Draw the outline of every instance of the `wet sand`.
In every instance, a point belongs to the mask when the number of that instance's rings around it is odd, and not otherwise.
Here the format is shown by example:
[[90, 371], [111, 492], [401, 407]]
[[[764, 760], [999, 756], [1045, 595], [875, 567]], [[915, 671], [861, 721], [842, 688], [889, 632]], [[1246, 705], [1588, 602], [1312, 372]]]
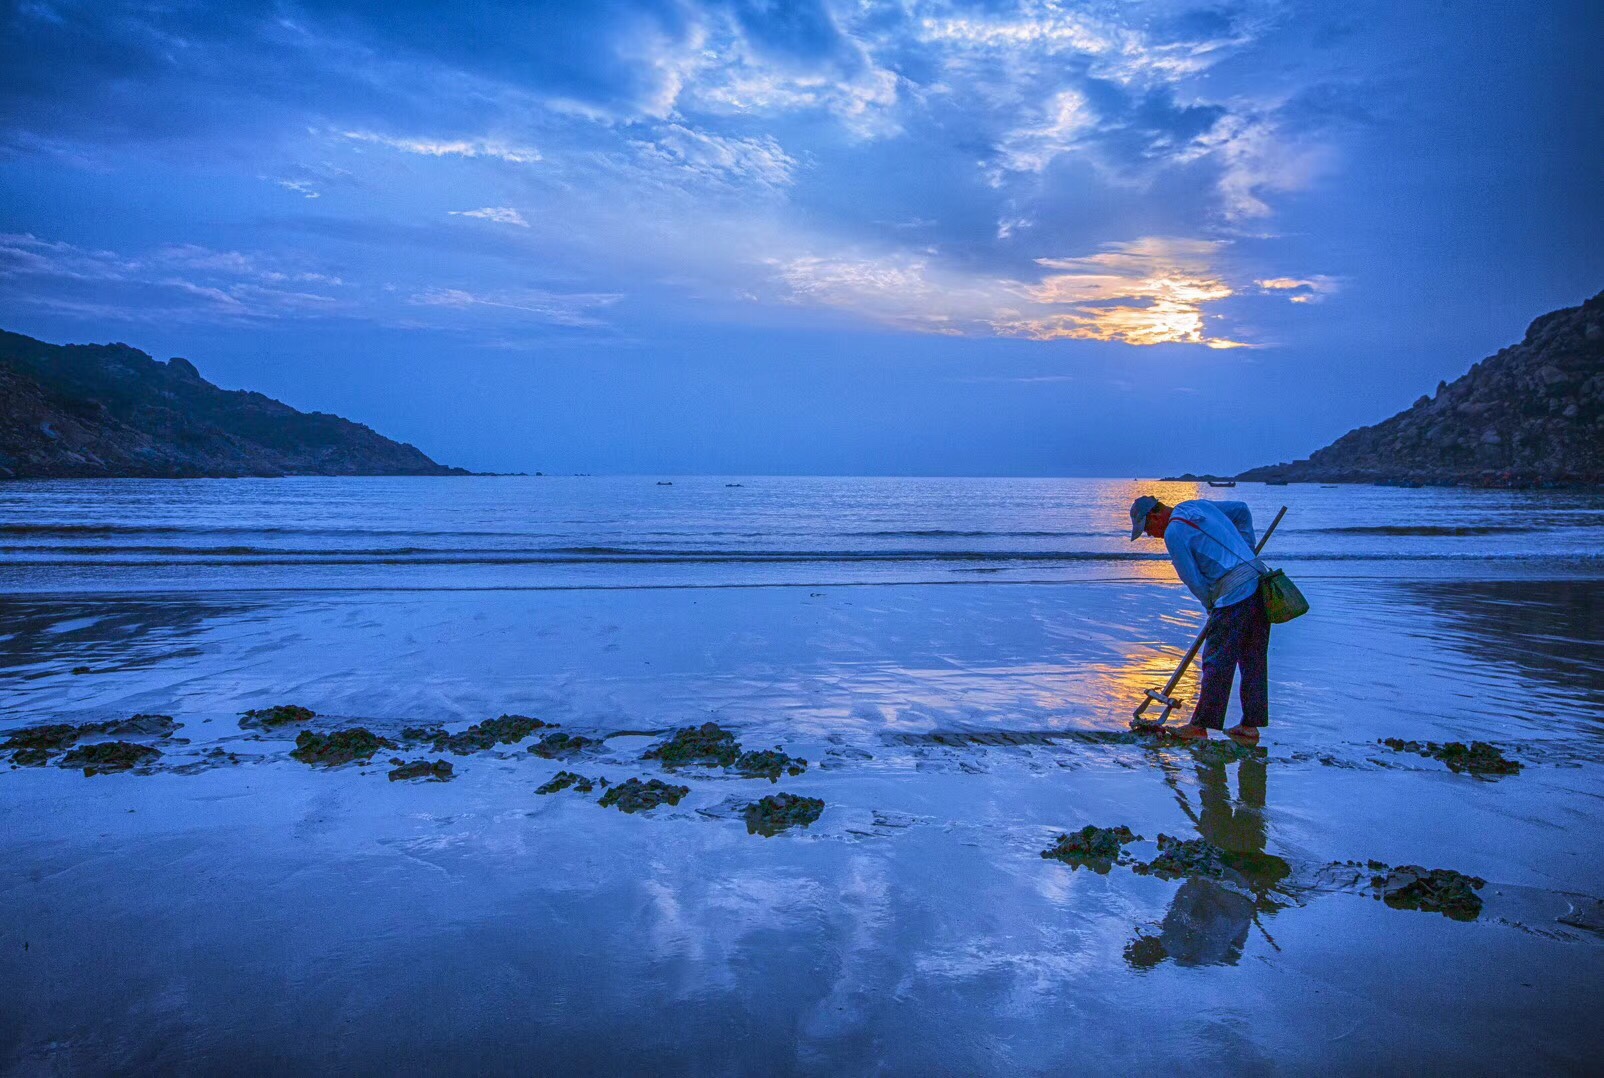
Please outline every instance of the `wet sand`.
[[[54, 765], [1, 770], [0, 1064], [8, 1073], [290, 1070], [378, 1072], [1053, 1073], [1122, 1070], [1587, 1070], [1597, 1054], [1604, 971], [1600, 737], [1604, 708], [1604, 582], [1591, 579], [1402, 583], [1305, 578], [1316, 614], [1274, 632], [1271, 725], [1261, 755], [1138, 743], [1121, 732], [1139, 690], [1161, 681], [1198, 624], [1178, 586], [1152, 579], [1048, 584], [636, 590], [18, 597], [0, 614], [0, 664], [10, 683], [0, 729], [167, 714], [183, 725], [170, 737], [128, 735], [162, 754], [134, 771], [90, 776]], [[781, 749], [808, 767], [777, 780], [641, 758], [671, 730], [714, 721], [748, 749]], [[1485, 880], [1474, 920], [1390, 906], [1352, 861], [1449, 869]], [[552, 760], [527, 751], [551, 730], [459, 756], [405, 734], [421, 724], [456, 732], [508, 712], [602, 742]], [[606, 788], [535, 793], [563, 769], [616, 784], [632, 777], [688, 787], [680, 801], [629, 814], [598, 806]], [[312, 767], [291, 757], [297, 731], [360, 728], [403, 747], [344, 767]], [[1058, 836], [1091, 824], [1143, 835], [1106, 874], [1041, 857]], [[1523, 766], [1517, 775], [1479, 777], [1377, 741], [1489, 741]], [[1172, 876], [1151, 872], [1160, 836], [1207, 839], [1248, 871]], [[747, 827], [744, 805], [781, 792], [824, 800], [818, 820], [768, 837]], [[241, 729], [241, 713], [286, 702], [317, 712], [306, 724]], [[389, 781], [390, 758], [451, 762], [450, 781]]]

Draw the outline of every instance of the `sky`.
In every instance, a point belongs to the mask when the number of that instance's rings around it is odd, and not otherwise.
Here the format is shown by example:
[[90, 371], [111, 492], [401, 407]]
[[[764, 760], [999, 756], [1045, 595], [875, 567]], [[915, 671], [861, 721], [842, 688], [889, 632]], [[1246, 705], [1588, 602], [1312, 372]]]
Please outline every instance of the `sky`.
[[1548, 3], [1195, 0], [662, 0], [543, 3], [5, 0], [0, 13], [0, 327], [59, 343], [124, 341], [162, 358], [185, 355], [212, 381], [362, 421], [445, 462], [478, 470], [685, 474], [1153, 475], [1240, 469], [1304, 456], [1353, 427], [1385, 418], [1520, 336], [1531, 318], [1604, 290], [1604, 6], [1593, 0]]

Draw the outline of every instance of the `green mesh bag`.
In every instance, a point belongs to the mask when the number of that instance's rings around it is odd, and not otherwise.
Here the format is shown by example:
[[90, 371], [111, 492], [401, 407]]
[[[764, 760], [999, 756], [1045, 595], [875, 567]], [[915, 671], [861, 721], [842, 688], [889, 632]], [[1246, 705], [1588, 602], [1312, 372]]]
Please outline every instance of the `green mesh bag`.
[[1291, 579], [1282, 570], [1272, 570], [1261, 578], [1259, 589], [1269, 621], [1277, 624], [1290, 621], [1308, 612], [1309, 603]]

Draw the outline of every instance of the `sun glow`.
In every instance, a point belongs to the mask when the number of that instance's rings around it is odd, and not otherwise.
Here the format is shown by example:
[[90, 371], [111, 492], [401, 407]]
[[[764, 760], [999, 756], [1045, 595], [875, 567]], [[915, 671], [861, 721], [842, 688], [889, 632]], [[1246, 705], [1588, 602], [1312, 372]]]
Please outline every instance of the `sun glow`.
[[1038, 264], [1055, 271], [1027, 292], [1034, 301], [1046, 308], [1067, 307], [1072, 309], [1000, 324], [999, 332], [1041, 340], [1076, 339], [1121, 342], [1134, 345], [1174, 343], [1199, 344], [1218, 349], [1247, 347], [1243, 342], [1208, 335], [1203, 306], [1235, 295], [1234, 289], [1210, 268], [1222, 244], [1217, 241], [1148, 237], [1130, 243], [1109, 245], [1097, 255], [1064, 259], [1038, 259]]
[[1209, 333], [1206, 306], [1238, 294], [1215, 267], [1223, 241], [1149, 237], [1106, 246], [1094, 255], [1035, 260], [1047, 273], [1035, 281], [976, 275], [943, 265], [933, 253], [904, 256], [857, 253], [833, 258], [810, 256], [769, 262], [792, 302], [823, 305], [854, 311], [896, 328], [954, 336], [1001, 336], [1043, 341], [1086, 340], [1135, 345], [1188, 344], [1217, 349], [1252, 347], [1245, 342]]

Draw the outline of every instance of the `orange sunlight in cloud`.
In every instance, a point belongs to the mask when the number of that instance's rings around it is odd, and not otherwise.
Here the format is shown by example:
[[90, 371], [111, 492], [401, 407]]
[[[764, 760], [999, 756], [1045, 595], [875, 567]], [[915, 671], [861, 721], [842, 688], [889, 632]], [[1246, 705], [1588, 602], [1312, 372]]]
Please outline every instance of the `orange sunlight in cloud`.
[[1208, 335], [1205, 306], [1238, 293], [1214, 267], [1225, 241], [1148, 236], [1133, 241], [1105, 245], [1098, 253], [1079, 257], [1035, 259], [1048, 273], [1036, 281], [975, 274], [943, 265], [933, 253], [895, 255], [851, 253], [836, 257], [810, 255], [767, 261], [792, 302], [822, 305], [854, 311], [903, 330], [958, 336], [993, 334], [1042, 341], [1076, 339], [1137, 345], [1188, 344], [1217, 349], [1253, 347], [1243, 341]]
[[[1072, 310], [999, 324], [999, 331], [1038, 340], [1077, 339], [1121, 342], [1134, 345], [1173, 343], [1199, 344], [1218, 349], [1248, 347], [1242, 342], [1207, 335], [1202, 305], [1233, 296], [1234, 289], [1212, 271], [1211, 263], [1222, 244], [1218, 241], [1147, 237], [1128, 243], [1107, 245], [1100, 254], [1070, 259], [1037, 259], [1039, 265], [1057, 271], [1026, 291], [1032, 300], [1046, 307], [1067, 306]], [[1130, 303], [1145, 300], [1145, 306]]]

